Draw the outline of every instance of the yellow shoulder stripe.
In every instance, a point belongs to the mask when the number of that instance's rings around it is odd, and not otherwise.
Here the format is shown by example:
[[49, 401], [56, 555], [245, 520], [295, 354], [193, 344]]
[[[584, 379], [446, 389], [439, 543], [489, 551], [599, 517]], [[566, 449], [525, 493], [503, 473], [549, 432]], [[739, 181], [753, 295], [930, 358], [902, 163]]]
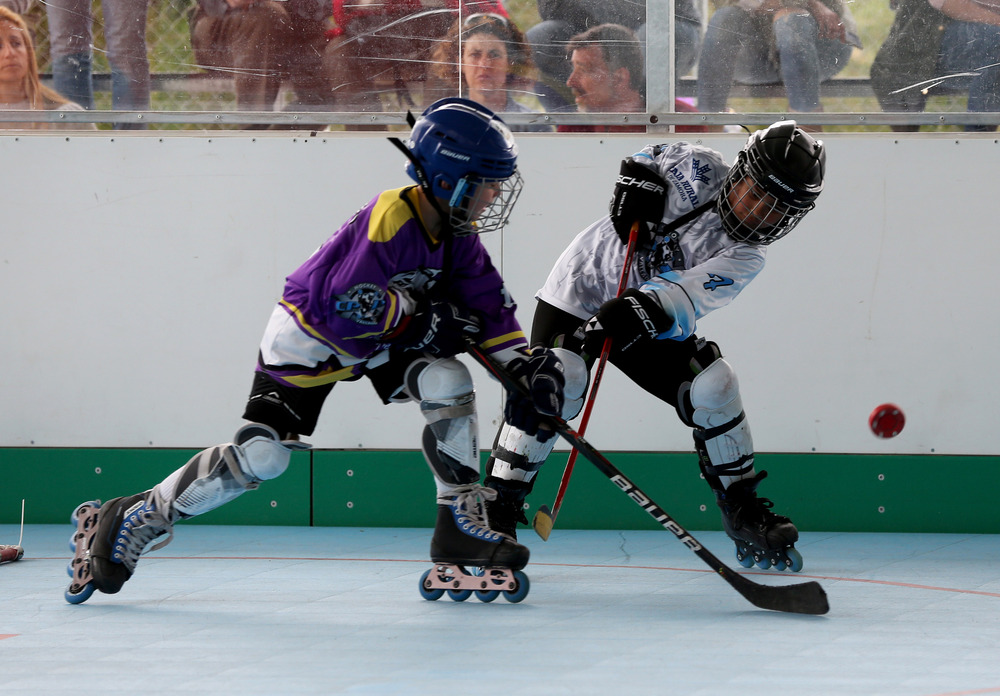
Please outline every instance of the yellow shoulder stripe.
[[371, 242], [387, 242], [391, 240], [405, 223], [413, 217], [410, 209], [400, 197], [401, 188], [385, 191], [379, 196], [373, 208], [369, 219], [368, 238]]

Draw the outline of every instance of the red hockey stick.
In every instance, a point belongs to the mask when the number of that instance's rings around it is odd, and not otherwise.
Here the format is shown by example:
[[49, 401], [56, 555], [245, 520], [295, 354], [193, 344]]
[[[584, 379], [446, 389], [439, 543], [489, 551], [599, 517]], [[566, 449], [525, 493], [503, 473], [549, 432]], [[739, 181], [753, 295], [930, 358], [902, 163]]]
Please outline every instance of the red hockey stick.
[[[545, 505], [540, 506], [533, 519], [532, 525], [537, 534], [545, 541], [549, 538], [563, 501], [579, 450], [573, 447], [563, 472], [557, 494], [551, 509]], [[581, 437], [585, 434], [598, 390], [610, 352], [612, 338], [606, 337], [603, 343], [585, 408], [580, 423], [578, 432]], [[616, 297], [620, 297], [627, 288], [628, 280], [637, 242], [640, 222], [636, 221], [632, 225]]]

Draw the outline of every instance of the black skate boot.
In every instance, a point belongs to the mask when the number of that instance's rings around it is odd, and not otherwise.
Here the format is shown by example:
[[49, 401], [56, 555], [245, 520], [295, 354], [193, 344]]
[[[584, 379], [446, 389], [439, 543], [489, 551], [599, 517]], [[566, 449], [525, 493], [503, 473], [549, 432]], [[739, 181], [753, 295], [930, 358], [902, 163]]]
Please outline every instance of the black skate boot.
[[486, 510], [489, 527], [516, 540], [518, 524], [529, 525], [528, 520], [524, 512], [524, 500], [529, 490], [522, 484], [518, 487], [512, 486], [505, 481], [488, 477], [483, 484], [497, 492], [495, 499], [486, 499]]
[[725, 490], [715, 489], [718, 504], [722, 512], [723, 525], [726, 532], [735, 543], [737, 559], [743, 567], [750, 568], [755, 564], [762, 569], [773, 567], [778, 570], [788, 569], [796, 573], [802, 569], [802, 557], [793, 545], [798, 539], [798, 531], [789, 518], [772, 512], [773, 502], [766, 498], [758, 497], [756, 491], [759, 484], [767, 475], [767, 471], [761, 471], [753, 477], [734, 482]]
[[436, 565], [421, 576], [420, 590], [425, 599], [436, 600], [447, 590], [453, 601], [464, 601], [475, 591], [478, 598], [485, 602], [492, 601], [502, 592], [508, 601], [519, 602], [527, 595], [529, 587], [528, 578], [521, 570], [528, 563], [530, 551], [509, 537], [489, 527], [485, 510], [485, 502], [496, 498], [495, 490], [469, 483], [438, 499], [438, 514], [430, 549], [431, 559]]
[[97, 590], [109, 594], [117, 593], [134, 572], [139, 557], [149, 543], [165, 534], [169, 534], [168, 538], [151, 549], [155, 550], [163, 547], [173, 539], [173, 525], [162, 515], [157, 512], [152, 502], [147, 500], [148, 492], [110, 500], [101, 507], [96, 531], [90, 549], [90, 562], [94, 585]]
[[70, 543], [75, 554], [68, 569], [73, 580], [64, 596], [71, 603], [82, 603], [96, 590], [109, 594], [117, 593], [134, 572], [139, 557], [152, 540], [169, 533], [168, 538], [151, 549], [155, 550], [164, 546], [172, 539], [173, 532], [172, 523], [156, 510], [147, 492], [110, 500], [101, 507], [99, 500], [81, 504], [73, 514], [73, 521], [78, 527]]

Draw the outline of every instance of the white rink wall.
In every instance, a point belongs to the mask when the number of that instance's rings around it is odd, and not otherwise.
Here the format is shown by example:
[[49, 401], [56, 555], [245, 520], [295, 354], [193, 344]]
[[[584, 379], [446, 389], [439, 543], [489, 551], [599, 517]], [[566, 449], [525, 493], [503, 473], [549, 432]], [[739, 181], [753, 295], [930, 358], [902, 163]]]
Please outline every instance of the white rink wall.
[[[227, 440], [239, 425], [261, 332], [286, 276], [361, 205], [383, 189], [408, 184], [400, 154], [380, 135], [211, 135], [92, 134], [80, 136], [2, 135], [3, 215], [0, 231], [0, 394], [0, 447], [203, 447]], [[771, 247], [766, 268], [733, 304], [704, 319], [697, 333], [718, 342], [739, 375], [757, 449], [776, 452], [997, 454], [996, 405], [1000, 384], [994, 353], [1000, 339], [996, 178], [1000, 149], [995, 137], [934, 134], [916, 136], [828, 134], [828, 185], [815, 210], [792, 234]], [[580, 229], [606, 210], [620, 159], [648, 142], [672, 140], [673, 135], [645, 136], [520, 136], [525, 189], [506, 232], [484, 238], [520, 306], [521, 322], [530, 329], [534, 293], [563, 247]], [[612, 368], [606, 375], [587, 438], [603, 450], [671, 451], [691, 449], [690, 436], [670, 408], [640, 392]], [[335, 387], [312, 442], [322, 448], [416, 449], [423, 421], [414, 405], [382, 406], [365, 380]], [[904, 433], [891, 441], [876, 440], [867, 429], [868, 413], [884, 400], [902, 405], [908, 420]], [[478, 384], [482, 443], [491, 443], [501, 410], [501, 390], [470, 362]], [[745, 139], [737, 134], [703, 138], [731, 161]]]

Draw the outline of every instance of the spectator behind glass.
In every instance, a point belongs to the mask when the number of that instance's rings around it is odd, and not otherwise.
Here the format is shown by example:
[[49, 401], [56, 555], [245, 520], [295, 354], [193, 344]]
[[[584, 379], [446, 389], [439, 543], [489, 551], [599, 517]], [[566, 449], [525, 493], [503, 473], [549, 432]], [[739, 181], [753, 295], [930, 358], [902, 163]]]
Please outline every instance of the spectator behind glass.
[[861, 48], [855, 23], [843, 0], [719, 0], [720, 7], [710, 18], [702, 45], [698, 71], [698, 109], [702, 112], [726, 112], [729, 92], [734, 79], [743, 84], [785, 84], [790, 110], [796, 112], [822, 112], [819, 85], [839, 72], [847, 65], [853, 46]]
[[[112, 108], [118, 110], [148, 110], [150, 106], [150, 70], [146, 42], [148, 0], [101, 0], [108, 62], [110, 66], [112, 87]], [[91, 9], [92, 0], [45, 0], [48, 23], [54, 88], [59, 92], [87, 109], [94, 109], [92, 70], [93, 58], [93, 15]], [[115, 124], [116, 129], [141, 128], [141, 124]]]
[[[78, 111], [82, 110], [80, 106], [67, 100], [53, 90], [41, 84], [35, 51], [28, 26], [21, 16], [4, 6], [0, 6], [0, 110], [45, 110]], [[0, 123], [0, 129], [95, 129], [93, 124], [32, 122], [28, 123]]]
[[331, 39], [325, 50], [323, 59], [324, 69], [332, 90], [334, 109], [342, 111], [382, 111], [381, 91], [389, 85], [407, 106], [414, 105], [407, 88], [410, 82], [427, 80], [427, 66], [435, 47], [459, 15], [463, 17], [478, 13], [493, 13], [509, 17], [500, 0], [460, 0], [444, 0], [333, 0], [333, 16], [337, 26], [327, 34]]
[[[537, 111], [516, 101], [513, 95], [533, 85], [534, 66], [530, 47], [522, 33], [511, 20], [500, 14], [473, 14], [459, 22], [455, 22], [442, 42], [434, 50], [432, 72], [441, 83], [441, 90], [434, 90], [435, 96], [454, 96], [461, 76], [460, 96], [471, 99], [498, 113], [523, 113]], [[545, 125], [511, 125], [511, 131], [530, 132], [551, 132], [553, 127]]]
[[[967, 111], [972, 112], [1000, 112], [1000, 0], [892, 0], [891, 5], [898, 13], [886, 40], [880, 48], [871, 68], [872, 85], [882, 108], [888, 111], [921, 111], [925, 108], [928, 84], [931, 79], [949, 88], [968, 89]], [[995, 131], [995, 125], [966, 125], [965, 131]], [[893, 130], [919, 130], [919, 126], [894, 126]]]
[[[574, 98], [578, 111], [586, 113], [640, 113], [645, 111], [645, 81], [643, 51], [640, 43], [629, 29], [620, 25], [606, 24], [594, 27], [572, 38], [568, 46], [571, 69], [567, 84]], [[582, 126], [560, 125], [557, 132], [613, 132], [636, 133], [645, 132], [645, 126]], [[702, 132], [704, 127], [677, 126], [677, 132]], [[675, 100], [676, 111], [691, 111], [692, 109], [680, 100]]]
[[[564, 89], [570, 74], [570, 66], [565, 59], [568, 45], [574, 36], [600, 24], [618, 24], [632, 30], [644, 48], [646, 31], [646, 6], [644, 0], [537, 0], [538, 11], [542, 21], [527, 31], [526, 35], [533, 48], [535, 60], [542, 75], [537, 88], [542, 105], [549, 111], [572, 111], [570, 96]], [[674, 34], [675, 68], [677, 76], [683, 76], [692, 71], [696, 63], [701, 39], [701, 14], [694, 0], [675, 0], [675, 25]]]
[[0, 0], [0, 7], [4, 7], [19, 15], [25, 15], [31, 7], [33, 0]]
[[292, 110], [319, 110], [330, 101], [329, 86], [323, 76], [322, 56], [326, 41], [326, 20], [330, 13], [329, 0], [199, 0], [190, 20], [192, 46], [197, 60], [202, 67], [222, 69], [235, 78], [237, 108], [244, 110], [267, 111], [273, 109], [282, 82], [288, 80], [295, 90], [296, 101], [288, 107]]

